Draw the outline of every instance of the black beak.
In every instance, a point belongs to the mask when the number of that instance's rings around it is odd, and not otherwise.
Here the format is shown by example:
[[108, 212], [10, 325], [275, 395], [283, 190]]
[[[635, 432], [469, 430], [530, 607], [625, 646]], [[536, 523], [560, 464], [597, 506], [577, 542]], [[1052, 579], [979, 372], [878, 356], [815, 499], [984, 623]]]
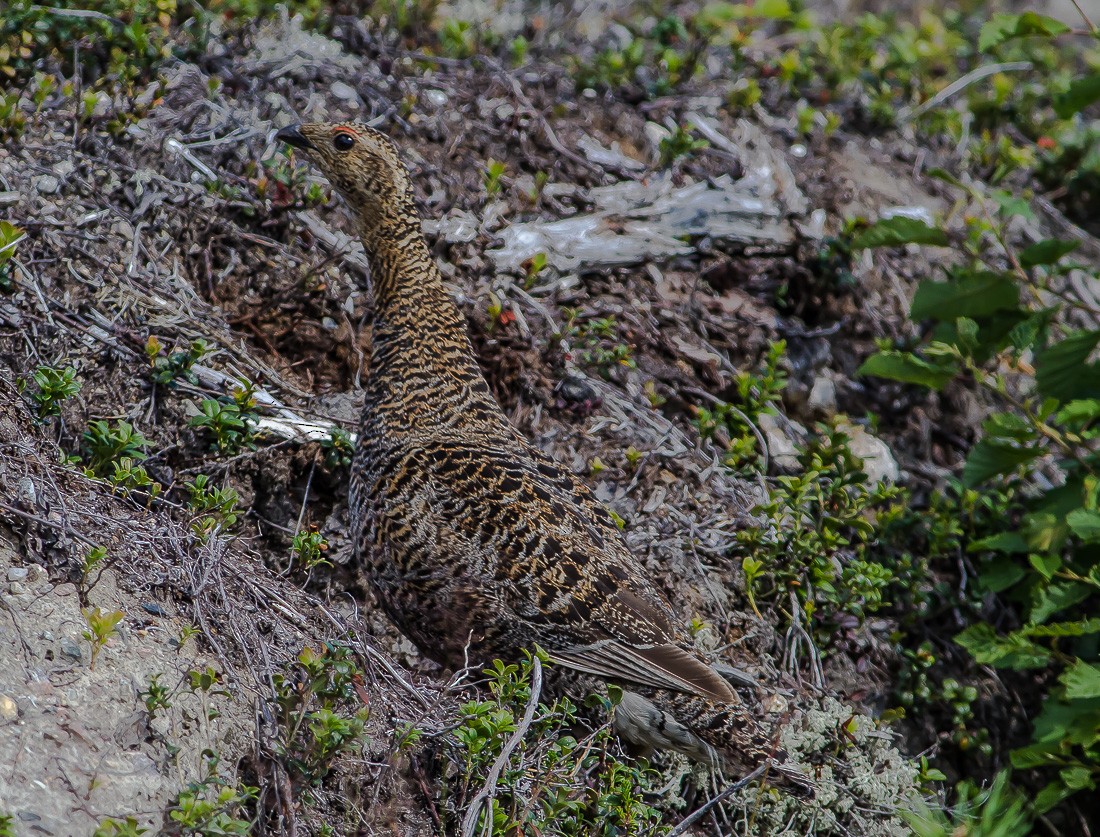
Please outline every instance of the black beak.
[[314, 147], [310, 141], [300, 133], [300, 125], [293, 125], [280, 129], [275, 135], [275, 139], [286, 143], [294, 147], [302, 149], [313, 149]]

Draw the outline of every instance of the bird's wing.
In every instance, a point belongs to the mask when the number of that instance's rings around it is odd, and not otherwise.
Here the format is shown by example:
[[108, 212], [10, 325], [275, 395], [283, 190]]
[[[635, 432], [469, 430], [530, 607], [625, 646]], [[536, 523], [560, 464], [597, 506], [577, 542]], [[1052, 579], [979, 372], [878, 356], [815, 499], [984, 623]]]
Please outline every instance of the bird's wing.
[[590, 645], [552, 651], [550, 655], [553, 660], [570, 668], [609, 680], [691, 693], [723, 703], [735, 700], [735, 695], [728, 683], [704, 662], [679, 646], [669, 644], [645, 647], [633, 646], [619, 640], [610, 640]]
[[675, 643], [670, 622], [672, 610], [658, 591], [634, 563], [616, 526], [606, 526], [594, 513], [595, 499], [580, 483], [545, 456], [531, 456], [521, 446], [478, 445], [465, 440], [451, 440], [427, 452], [440, 509], [461, 532], [479, 541], [480, 550], [492, 550], [499, 564], [495, 579], [506, 579], [504, 600], [517, 617], [532, 624], [544, 649], [560, 664], [609, 680], [693, 693], [722, 702], [736, 699], [728, 683], [699, 657]]

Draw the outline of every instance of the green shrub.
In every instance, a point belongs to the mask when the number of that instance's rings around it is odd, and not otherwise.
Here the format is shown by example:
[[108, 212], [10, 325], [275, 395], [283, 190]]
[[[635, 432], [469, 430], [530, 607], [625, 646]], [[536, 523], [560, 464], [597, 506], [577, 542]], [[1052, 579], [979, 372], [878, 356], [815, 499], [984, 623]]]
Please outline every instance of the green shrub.
[[1011, 753], [1017, 771], [1042, 770], [1048, 781], [1033, 803], [1041, 814], [1076, 792], [1095, 789], [1100, 776], [1100, 486], [1100, 453], [1094, 441], [1100, 437], [1100, 364], [1090, 359], [1100, 343], [1100, 329], [1075, 327], [1075, 313], [1091, 311], [1087, 302], [1064, 290], [1076, 242], [1050, 239], [1017, 251], [1008, 241], [1007, 220], [1026, 209], [1026, 204], [1007, 192], [993, 196], [998, 207], [981, 220], [972, 220], [966, 234], [953, 241], [897, 219], [879, 222], [856, 236], [864, 244], [896, 244], [906, 240], [955, 245], [960, 258], [943, 279], [922, 281], [913, 298], [911, 317], [934, 324], [927, 339], [916, 347], [885, 346], [862, 366], [861, 372], [940, 390], [957, 380], [972, 382], [985, 391], [996, 406], [987, 417], [962, 469], [962, 484], [979, 493], [999, 494], [1005, 485], [1022, 480], [1029, 487], [995, 533], [964, 545], [977, 564], [981, 588], [995, 595], [1009, 617], [994, 624], [978, 618], [955, 639], [978, 663], [999, 668], [1036, 672], [1048, 695], [1034, 710], [1033, 742]]

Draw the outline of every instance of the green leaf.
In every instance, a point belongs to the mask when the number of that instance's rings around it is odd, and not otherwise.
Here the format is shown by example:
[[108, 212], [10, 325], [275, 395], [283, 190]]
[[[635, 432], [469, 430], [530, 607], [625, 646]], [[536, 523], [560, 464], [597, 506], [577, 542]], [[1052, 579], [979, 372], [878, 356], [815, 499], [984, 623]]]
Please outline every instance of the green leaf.
[[1012, 751], [1010, 755], [1011, 762], [1014, 768], [1023, 770], [1061, 765], [1064, 760], [1058, 745], [1050, 743], [1035, 743]]
[[1030, 246], [1021, 251], [1019, 255], [1020, 262], [1023, 267], [1029, 268], [1041, 265], [1052, 265], [1058, 262], [1061, 258], [1079, 247], [1080, 242], [1055, 239], [1046, 239]]
[[1066, 787], [1075, 791], [1085, 789], [1090, 789], [1095, 787], [1095, 782], [1092, 778], [1092, 769], [1083, 765], [1076, 765], [1064, 769], [1060, 771], [1059, 775]]
[[1035, 431], [1028, 421], [1015, 413], [999, 412], [991, 415], [984, 421], [982, 427], [986, 436], [1001, 439], [1009, 439], [1021, 442], [1031, 440], [1035, 435]]
[[1072, 531], [1086, 543], [1100, 541], [1100, 513], [1082, 508], [1078, 508], [1068, 514], [1066, 519]]
[[1079, 399], [1070, 402], [1060, 409], [1055, 417], [1056, 422], [1078, 429], [1083, 429], [1100, 417], [1100, 399]]
[[1020, 565], [1008, 558], [1000, 557], [989, 562], [983, 566], [979, 575], [980, 583], [991, 592], [1002, 592], [1015, 584], [1025, 577], [1027, 573]]
[[934, 319], [945, 321], [961, 317], [980, 317], [1004, 310], [1016, 310], [1019, 305], [1019, 287], [1013, 279], [1002, 274], [990, 271], [981, 271], [956, 279], [944, 282], [925, 281], [920, 283], [914, 296], [910, 313], [913, 320]]
[[1056, 96], [1053, 103], [1055, 111], [1060, 118], [1067, 119], [1082, 111], [1087, 107], [1100, 99], [1100, 72], [1075, 79], [1064, 93]]
[[968, 628], [956, 636], [954, 641], [968, 651], [978, 663], [991, 665], [999, 668], [1023, 669], [1042, 668], [1049, 664], [1052, 658], [1051, 652], [1041, 646], [1037, 645], [1018, 633], [998, 637], [992, 626], [980, 622]]
[[1033, 805], [1036, 812], [1041, 815], [1051, 810], [1075, 792], [1062, 782], [1057, 780], [1049, 783], [1036, 795]]
[[1100, 698], [1065, 700], [1056, 695], [1043, 702], [1039, 715], [1035, 718], [1033, 740], [1048, 745], [1061, 745], [1065, 742], [1090, 747], [1100, 739]]
[[1100, 372], [1095, 364], [1085, 363], [1100, 341], [1100, 329], [1075, 333], [1048, 348], [1037, 353], [1035, 360], [1036, 380], [1040, 394], [1066, 401], [1085, 398], [1100, 397]]
[[1060, 622], [1047, 625], [1036, 625], [1024, 627], [1021, 631], [1029, 637], [1040, 638], [1055, 638], [1079, 636], [1084, 636], [1095, 633], [1100, 632], [1100, 618], [1092, 618], [1079, 621]]
[[890, 246], [898, 246], [911, 243], [938, 246], [948, 246], [950, 242], [946, 234], [941, 230], [929, 226], [920, 220], [901, 216], [882, 219], [853, 235], [851, 243], [852, 248], [857, 250]]
[[979, 37], [978, 49], [984, 52], [1010, 39], [1034, 35], [1053, 36], [1069, 31], [1070, 27], [1056, 19], [1032, 12], [1026, 12], [1022, 14], [996, 14], [986, 23], [982, 27]]
[[1062, 558], [1060, 554], [1052, 553], [1033, 553], [1028, 556], [1030, 565], [1046, 580], [1049, 581], [1057, 570], [1061, 568], [1062, 564]]
[[1077, 699], [1100, 698], [1100, 666], [1093, 665], [1078, 659], [1072, 667], [1063, 672], [1059, 680], [1065, 687], [1066, 698]]
[[[1054, 583], [1040, 588], [1035, 594], [1035, 603], [1029, 615], [1030, 622], [1037, 626], [1044, 622], [1051, 616], [1088, 598], [1090, 594], [1090, 588], [1084, 584], [1071, 581]], [[1036, 636], [1044, 635], [1040, 633], [1031, 633], [1029, 628], [1029, 634]], [[1083, 633], [1092, 633], [1082, 629]]]
[[1040, 309], [1021, 322], [1012, 327], [1009, 333], [1009, 339], [1016, 348], [1022, 350], [1032, 348], [1036, 343], [1043, 342], [1049, 325], [1058, 309], [1054, 308]]
[[1021, 447], [984, 438], [971, 449], [962, 473], [962, 481], [968, 486], [973, 486], [981, 483], [996, 475], [1009, 472], [1041, 455], [1045, 451], [1039, 446]]
[[1021, 217], [1027, 219], [1035, 219], [1029, 199], [1008, 190], [994, 190], [990, 195], [998, 205], [1002, 213], [1010, 217]]
[[872, 375], [906, 383], [917, 384], [939, 390], [954, 378], [957, 372], [956, 368], [934, 365], [910, 353], [892, 350], [878, 352], [864, 361], [857, 373], [861, 375]]
[[968, 546], [968, 551], [973, 552], [990, 551], [1011, 554], [1020, 554], [1028, 552], [1028, 546], [1025, 540], [1018, 532], [1006, 531], [989, 536], [973, 542]]

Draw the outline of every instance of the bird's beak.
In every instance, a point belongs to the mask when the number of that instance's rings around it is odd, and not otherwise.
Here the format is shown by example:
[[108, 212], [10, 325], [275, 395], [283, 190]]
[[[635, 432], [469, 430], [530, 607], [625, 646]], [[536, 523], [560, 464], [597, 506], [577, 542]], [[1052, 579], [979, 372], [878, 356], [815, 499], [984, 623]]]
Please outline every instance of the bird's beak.
[[304, 136], [300, 133], [300, 125], [293, 125], [280, 129], [275, 135], [275, 140], [284, 142], [294, 147], [302, 149], [314, 149], [313, 144]]

